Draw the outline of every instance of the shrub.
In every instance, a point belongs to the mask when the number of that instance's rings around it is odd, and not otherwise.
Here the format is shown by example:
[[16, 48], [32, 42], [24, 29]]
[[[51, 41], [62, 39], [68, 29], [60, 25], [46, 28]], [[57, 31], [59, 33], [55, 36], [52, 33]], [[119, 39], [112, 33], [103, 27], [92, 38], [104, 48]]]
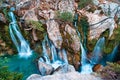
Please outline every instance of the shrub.
[[73, 20], [73, 16], [71, 12], [61, 12], [63, 13], [57, 12], [57, 18], [64, 21], [72, 22]]
[[32, 26], [29, 27], [31, 27], [38, 30], [43, 32], [44, 30], [43, 26], [42, 28], [42, 23], [41, 23], [38, 21], [29, 20], [26, 22]]
[[107, 67], [106, 65], [102, 70], [97, 72], [99, 75], [102, 75], [100, 76], [104, 79], [102, 80], [117, 80], [119, 76], [118, 74], [120, 74], [120, 64], [114, 63], [107, 63]]
[[89, 4], [92, 4], [92, 0], [80, 0], [80, 2], [78, 4], [78, 8], [81, 9], [85, 7]]

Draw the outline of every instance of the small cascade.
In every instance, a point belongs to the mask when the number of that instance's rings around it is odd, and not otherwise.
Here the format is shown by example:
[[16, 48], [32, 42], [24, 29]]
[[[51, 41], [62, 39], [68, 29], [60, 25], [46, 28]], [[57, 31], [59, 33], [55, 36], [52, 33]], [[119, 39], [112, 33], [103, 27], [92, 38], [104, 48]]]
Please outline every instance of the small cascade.
[[92, 56], [90, 62], [93, 64], [101, 63], [99, 62], [102, 60], [103, 54], [102, 56], [104, 46], [105, 44], [105, 38], [103, 37], [104, 38], [100, 38], [97, 42], [92, 53]]
[[32, 51], [29, 46], [29, 45], [22, 35], [18, 26], [17, 23], [17, 22], [14, 14], [11, 10], [8, 14], [11, 20], [11, 23], [9, 25], [10, 35], [12, 39], [12, 40], [16, 47], [20, 57], [25, 57], [26, 58], [30, 56], [31, 54], [32, 56]]
[[81, 69], [81, 73], [86, 73], [84, 74], [89, 73], [93, 72], [92, 69], [93, 66], [89, 63], [87, 57], [86, 52], [82, 44], [80, 44], [81, 48], [81, 53], [82, 51], [81, 58], [81, 65], [82, 63]]
[[56, 49], [54, 45], [52, 44], [51, 43], [51, 48], [50, 46], [52, 57], [52, 63], [53, 63], [58, 60], [58, 57]]
[[[53, 43], [49, 40], [47, 35], [46, 35], [42, 43], [43, 51], [43, 57], [40, 58], [39, 61], [44, 62], [48, 64], [51, 64], [54, 68], [55, 69], [60, 66], [64, 64], [64, 63], [67, 64], [68, 64], [67, 56], [66, 53], [65, 49], [59, 50], [57, 52], [57, 50]], [[48, 50], [49, 48], [50, 52], [48, 54]], [[51, 60], [50, 58], [51, 55]], [[63, 57], [60, 57], [61, 56]]]
[[117, 53], [118, 53], [118, 45], [116, 46], [115, 47], [112, 52], [111, 54], [108, 54], [106, 60], [110, 62], [113, 62]]
[[80, 33], [78, 29], [78, 14], [76, 13], [74, 17], [74, 21], [73, 24], [75, 28], [80, 40], [81, 52], [81, 68], [80, 66], [81, 71], [79, 72], [83, 73], [87, 74], [85, 73], [89, 73], [93, 72], [92, 69], [93, 66], [89, 63], [86, 52], [87, 52], [84, 48], [82, 42], [82, 38]]

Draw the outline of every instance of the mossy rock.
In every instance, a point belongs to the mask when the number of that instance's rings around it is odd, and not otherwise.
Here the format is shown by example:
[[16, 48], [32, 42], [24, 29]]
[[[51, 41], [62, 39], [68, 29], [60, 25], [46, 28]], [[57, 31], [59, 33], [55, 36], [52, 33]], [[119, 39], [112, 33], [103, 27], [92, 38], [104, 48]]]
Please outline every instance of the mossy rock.
[[42, 25], [42, 23], [38, 21], [29, 20], [25, 22], [28, 23], [30, 27], [31, 27], [40, 31], [44, 32], [45, 30]]
[[67, 11], [60, 13], [62, 12], [57, 11], [56, 14], [56, 18], [66, 22], [72, 22], [73, 20], [73, 16], [71, 12], [65, 12]]

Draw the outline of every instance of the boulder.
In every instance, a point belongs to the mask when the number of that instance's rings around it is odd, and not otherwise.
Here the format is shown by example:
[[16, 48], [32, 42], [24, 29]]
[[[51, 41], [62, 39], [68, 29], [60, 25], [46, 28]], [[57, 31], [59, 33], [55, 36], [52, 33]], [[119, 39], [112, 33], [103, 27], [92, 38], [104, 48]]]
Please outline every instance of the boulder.
[[71, 46], [74, 51], [77, 52], [80, 50], [80, 40], [77, 33], [76, 34], [76, 29], [71, 26], [68, 24], [66, 24], [65, 27], [65, 31], [71, 36], [72, 40]]
[[39, 61], [38, 62], [38, 67], [40, 72], [42, 76], [47, 75], [49, 75], [53, 73], [54, 69], [50, 64], [47, 64], [43, 62]]
[[[68, 72], [70, 73], [56, 74], [52, 75], [44, 76], [38, 79], [38, 77], [36, 78], [33, 79], [35, 80], [102, 80], [102, 79], [93, 75], [89, 74], [81, 74], [78, 72]], [[26, 80], [33, 80], [29, 77], [30, 78]], [[35, 77], [34, 75], [33, 77]]]
[[65, 64], [61, 66], [56, 69], [53, 74], [61, 74], [70, 72], [74, 72], [75, 70], [75, 69], [72, 65], [66, 64]]
[[26, 80], [39, 80], [42, 76], [38, 74], [33, 74], [29, 76]]
[[60, 49], [62, 44], [62, 42], [63, 40], [59, 30], [59, 26], [58, 22], [57, 22], [54, 20], [49, 20], [49, 22], [48, 20], [46, 24], [47, 26], [47, 30], [49, 37], [49, 38], [54, 44], [56, 48]]

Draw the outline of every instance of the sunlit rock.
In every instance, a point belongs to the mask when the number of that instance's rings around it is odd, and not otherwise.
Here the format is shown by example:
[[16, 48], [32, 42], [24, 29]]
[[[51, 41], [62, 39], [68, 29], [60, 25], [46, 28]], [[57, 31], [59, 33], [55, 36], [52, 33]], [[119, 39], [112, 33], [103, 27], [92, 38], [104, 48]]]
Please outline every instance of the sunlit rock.
[[38, 67], [40, 72], [42, 76], [49, 75], [54, 71], [54, 68], [49, 64], [43, 63], [45, 62], [38, 61]]
[[74, 11], [74, 0], [61, 0], [58, 5], [59, 10], [62, 12], [67, 11], [73, 13]]
[[39, 80], [42, 76], [37, 74], [33, 74], [29, 76], [26, 80]]
[[63, 40], [59, 30], [59, 24], [54, 20], [49, 20], [48, 22], [47, 20], [46, 26], [47, 24], [47, 29], [48, 35], [50, 39], [51, 40], [52, 40], [55, 46], [55, 47], [60, 49], [61, 48], [62, 42]]
[[75, 52], [76, 50], [76, 52], [80, 50], [80, 40], [77, 34], [75, 29], [73, 28], [68, 24], [66, 24], [65, 29], [65, 30], [71, 37], [73, 42], [71, 43], [71, 47], [72, 47]]
[[75, 68], [71, 65], [65, 64], [63, 65], [62, 65], [56, 69], [54, 73], [52, 74], [61, 74], [70, 72], [74, 72], [75, 70]]
[[102, 33], [108, 29], [109, 29], [109, 37], [111, 37], [113, 33], [113, 31], [117, 26], [114, 20], [114, 18], [105, 16], [104, 14], [100, 15], [102, 14], [91, 13], [86, 11], [81, 10], [78, 12], [82, 12], [81, 13], [88, 17], [88, 21], [90, 26], [89, 37], [89, 39], [99, 38]]
[[[81, 74], [77, 72], [68, 72], [70, 73], [56, 74], [52, 75], [44, 76], [40, 78], [39, 79], [40, 80], [102, 80], [102, 79], [93, 75], [89, 74]], [[34, 80], [38, 80], [38, 78], [39, 77], [35, 78], [34, 79]], [[33, 80], [31, 79], [26, 79], [29, 80]], [[33, 75], [33, 77], [34, 77], [34, 76]]]
[[24, 14], [25, 15], [21, 18], [25, 20], [38, 21], [37, 15], [36, 15], [34, 10], [29, 10]]

